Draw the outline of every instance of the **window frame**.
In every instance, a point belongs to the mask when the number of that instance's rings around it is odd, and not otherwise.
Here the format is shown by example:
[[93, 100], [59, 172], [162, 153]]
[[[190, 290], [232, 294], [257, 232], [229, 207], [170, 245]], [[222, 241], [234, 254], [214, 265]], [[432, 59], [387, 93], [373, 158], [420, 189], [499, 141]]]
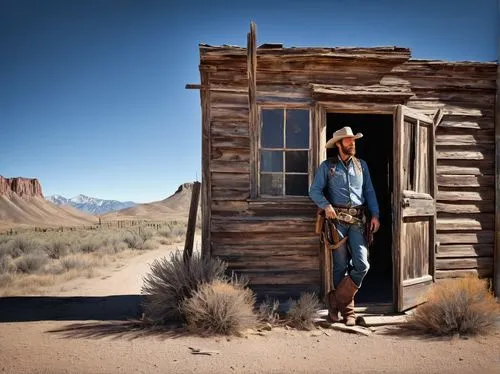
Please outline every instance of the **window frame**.
[[[309, 195], [285, 195], [286, 181], [285, 176], [288, 174], [305, 175], [306, 173], [292, 172], [287, 173], [285, 168], [286, 162], [286, 157], [283, 157], [283, 171], [279, 172], [264, 172], [264, 174], [279, 174], [283, 175], [283, 194], [279, 195], [273, 195], [261, 194], [261, 150], [274, 151], [282, 151], [284, 154], [287, 150], [292, 151], [307, 151], [308, 156], [307, 165], [307, 178], [308, 188], [312, 182], [313, 172], [314, 144], [313, 133], [313, 109], [308, 105], [293, 104], [295, 105], [285, 104], [274, 105], [270, 104], [262, 104], [258, 106], [258, 130], [255, 138], [257, 151], [255, 152], [254, 161], [257, 165], [256, 172], [252, 179], [256, 185], [256, 193], [255, 200], [280, 200], [309, 201]], [[309, 148], [287, 148], [284, 143], [282, 148], [261, 148], [261, 123], [263, 110], [274, 110], [282, 110], [285, 120], [283, 130], [284, 142], [286, 141], [286, 110], [307, 110], [309, 115], [309, 124], [308, 128]]]

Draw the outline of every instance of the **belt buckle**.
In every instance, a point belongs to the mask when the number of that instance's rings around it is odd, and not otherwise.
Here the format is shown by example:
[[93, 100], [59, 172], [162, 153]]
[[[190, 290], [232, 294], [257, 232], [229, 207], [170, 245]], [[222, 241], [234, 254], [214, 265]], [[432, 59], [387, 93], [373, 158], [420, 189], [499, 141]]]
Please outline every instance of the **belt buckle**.
[[357, 214], [357, 210], [354, 208], [349, 208], [348, 211], [349, 214], [353, 216]]
[[344, 221], [349, 223], [353, 221], [353, 216], [349, 214], [345, 213], [341, 213], [340, 216]]

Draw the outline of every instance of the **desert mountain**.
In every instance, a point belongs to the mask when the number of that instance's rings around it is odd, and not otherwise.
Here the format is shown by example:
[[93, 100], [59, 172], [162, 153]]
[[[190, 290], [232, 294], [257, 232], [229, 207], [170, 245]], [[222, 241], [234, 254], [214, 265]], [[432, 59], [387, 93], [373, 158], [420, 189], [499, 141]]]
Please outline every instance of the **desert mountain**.
[[6, 229], [10, 227], [21, 226], [58, 226], [62, 225], [66, 226], [87, 225], [97, 223], [97, 218], [77, 210], [70, 206], [58, 206], [44, 199], [41, 186], [38, 180], [34, 178], [5, 178], [0, 175], [0, 229]]
[[[149, 203], [139, 204], [133, 207], [114, 212], [108, 213], [102, 216], [105, 221], [127, 219], [140, 219], [157, 221], [161, 221], [173, 219], [186, 220], [189, 214], [189, 212], [193, 183], [185, 183], [180, 185], [176, 192], [167, 198], [163, 200]], [[198, 208], [198, 214], [200, 217], [200, 208]]]
[[115, 200], [107, 200], [86, 196], [81, 194], [79, 195], [68, 199], [60, 195], [52, 195], [45, 198], [47, 200], [57, 205], [69, 205], [81, 211], [95, 215], [101, 215], [110, 212], [136, 206], [137, 204], [131, 201], [127, 201], [123, 202]]

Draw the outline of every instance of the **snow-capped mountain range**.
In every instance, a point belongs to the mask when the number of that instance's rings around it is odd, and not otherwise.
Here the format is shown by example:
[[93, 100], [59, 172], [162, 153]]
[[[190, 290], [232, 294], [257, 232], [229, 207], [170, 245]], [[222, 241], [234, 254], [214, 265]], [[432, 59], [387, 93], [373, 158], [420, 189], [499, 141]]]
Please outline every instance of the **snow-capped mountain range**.
[[99, 215], [114, 211], [136, 206], [137, 204], [131, 201], [122, 202], [114, 200], [106, 200], [90, 197], [81, 194], [79, 195], [68, 199], [60, 195], [53, 195], [45, 197], [45, 199], [57, 205], [61, 205], [68, 204], [79, 210], [95, 215]]

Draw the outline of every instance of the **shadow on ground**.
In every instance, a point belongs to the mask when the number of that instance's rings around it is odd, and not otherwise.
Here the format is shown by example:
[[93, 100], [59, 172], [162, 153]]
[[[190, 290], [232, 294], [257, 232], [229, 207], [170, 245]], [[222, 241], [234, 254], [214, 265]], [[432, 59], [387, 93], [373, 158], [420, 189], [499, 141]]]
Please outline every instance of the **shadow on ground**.
[[141, 305], [142, 299], [141, 295], [113, 295], [109, 296], [97, 296], [55, 297], [51, 296], [7, 297], [0, 298], [0, 322], [22, 322], [45, 321], [71, 321], [94, 320], [106, 321], [113, 320], [127, 320], [133, 318], [139, 318], [141, 314]]
[[64, 338], [86, 338], [99, 339], [103, 338], [124, 339], [133, 340], [138, 338], [151, 337], [155, 337], [163, 339], [176, 338], [189, 335], [188, 331], [176, 325], [168, 326], [153, 326], [145, 324], [141, 321], [132, 321], [117, 321], [90, 323], [83, 323], [71, 324], [58, 329], [49, 330], [48, 333], [55, 333], [60, 335]]
[[186, 331], [177, 325], [165, 326], [154, 326], [146, 324], [140, 320], [142, 312], [141, 307], [142, 295], [112, 295], [90, 297], [86, 296], [66, 297], [39, 296], [27, 297], [6, 297], [0, 298], [0, 323], [32, 322], [41, 321], [93, 321], [82, 323], [73, 323], [60, 328], [47, 331], [51, 333], [56, 333], [65, 338], [93, 338], [97, 339], [110, 337], [116, 339], [123, 338], [132, 340], [138, 338], [155, 336], [161, 338], [173, 338], [186, 335]]

